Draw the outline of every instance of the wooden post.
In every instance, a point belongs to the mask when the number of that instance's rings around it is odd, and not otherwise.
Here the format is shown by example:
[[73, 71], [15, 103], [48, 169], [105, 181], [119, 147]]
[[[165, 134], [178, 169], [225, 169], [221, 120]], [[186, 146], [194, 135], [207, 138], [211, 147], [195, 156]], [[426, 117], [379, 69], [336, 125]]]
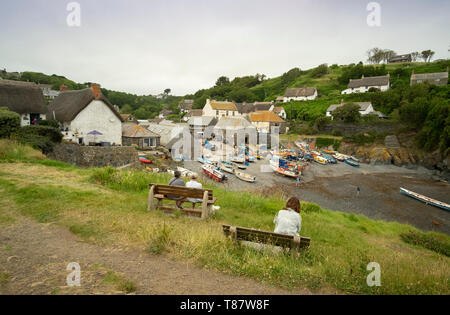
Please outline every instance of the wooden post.
[[233, 226], [232, 227], [231, 225], [230, 230], [231, 237], [234, 242], [237, 241], [237, 227]]
[[208, 205], [209, 195], [208, 191], [205, 191], [204, 193], [202, 207], [202, 214], [201, 219], [203, 220], [207, 218], [209, 214], [208, 211]]
[[297, 251], [299, 251], [300, 248], [301, 238], [300, 236], [294, 236], [294, 237], [291, 244], [291, 249], [293, 249]]
[[149, 193], [148, 202], [148, 209], [146, 210], [150, 211], [155, 210], [155, 206], [154, 195], [155, 185], [151, 186]]

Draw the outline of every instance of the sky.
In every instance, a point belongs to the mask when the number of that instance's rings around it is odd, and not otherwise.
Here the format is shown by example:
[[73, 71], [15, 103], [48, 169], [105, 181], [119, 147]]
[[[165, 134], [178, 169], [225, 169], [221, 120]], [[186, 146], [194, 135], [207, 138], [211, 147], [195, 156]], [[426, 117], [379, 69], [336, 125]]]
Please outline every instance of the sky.
[[157, 95], [169, 87], [174, 95], [184, 95], [214, 86], [216, 79], [223, 75], [231, 78], [259, 73], [271, 77], [278, 76], [293, 68], [308, 69], [323, 64], [349, 64], [367, 60], [366, 50], [375, 47], [393, 50], [400, 54], [431, 49], [436, 52], [435, 59], [449, 58], [450, 38], [450, 0], [378, 0], [381, 10], [379, 26], [369, 26], [367, 5], [372, 1], [356, 0], [162, 0], [78, 0], [81, 26], [68, 26], [67, 17], [74, 12], [66, 10], [69, 0], [0, 0], [0, 68], [10, 71], [31, 71], [62, 75], [77, 82], [96, 82], [109, 89], [144, 95]]

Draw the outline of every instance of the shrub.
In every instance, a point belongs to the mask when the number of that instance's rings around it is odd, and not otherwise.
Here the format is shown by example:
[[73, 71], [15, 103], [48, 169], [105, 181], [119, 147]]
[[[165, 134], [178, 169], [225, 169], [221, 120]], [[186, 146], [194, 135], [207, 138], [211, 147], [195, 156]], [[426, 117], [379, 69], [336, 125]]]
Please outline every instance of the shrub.
[[337, 108], [333, 111], [333, 118], [338, 121], [342, 121], [348, 123], [352, 123], [357, 122], [361, 119], [361, 115], [359, 111], [360, 109], [359, 105], [353, 103], [349, 103]]
[[0, 138], [8, 138], [20, 128], [20, 115], [7, 109], [6, 107], [0, 107]]
[[400, 235], [403, 241], [409, 244], [420, 246], [446, 256], [450, 258], [450, 243], [448, 239], [443, 235], [438, 234], [433, 232], [424, 233], [420, 232], [410, 231], [411, 232], [404, 233]]
[[315, 78], [319, 78], [327, 74], [328, 74], [328, 65], [326, 64], [322, 64], [312, 70], [311, 75], [311, 77]]
[[26, 126], [21, 128], [16, 132], [15, 136], [20, 143], [32, 145], [31, 146], [36, 149], [39, 149], [45, 154], [52, 152], [55, 144], [61, 142], [63, 137], [61, 133], [58, 129], [48, 126]]
[[315, 121], [314, 125], [319, 131], [324, 129], [324, 128], [330, 121], [328, 117], [322, 116], [323, 117], [318, 117]]
[[58, 121], [54, 120], [40, 120], [38, 124], [40, 126], [48, 126], [58, 129], [60, 128], [59, 123]]

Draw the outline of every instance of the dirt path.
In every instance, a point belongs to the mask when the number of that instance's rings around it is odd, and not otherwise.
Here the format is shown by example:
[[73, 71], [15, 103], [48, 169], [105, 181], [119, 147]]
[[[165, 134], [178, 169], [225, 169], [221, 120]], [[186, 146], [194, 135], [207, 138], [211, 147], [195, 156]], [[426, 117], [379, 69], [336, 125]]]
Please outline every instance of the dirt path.
[[[5, 294], [125, 294], [115, 287], [105, 282], [105, 276], [110, 272], [116, 273], [133, 282], [137, 286], [136, 294], [198, 294], [202, 295], [211, 294], [223, 295], [234, 294], [240, 295], [245, 294], [257, 295], [272, 294], [311, 294], [310, 290], [303, 290], [289, 291], [267, 286], [250, 279], [231, 276], [218, 272], [205, 270], [191, 265], [173, 261], [164, 257], [150, 255], [144, 252], [134, 251], [128, 251], [121, 248], [105, 248], [81, 242], [79, 238], [65, 228], [47, 224], [40, 224], [23, 217], [19, 217], [14, 224], [0, 225], [0, 281], [4, 277], [0, 284], [0, 293]], [[81, 287], [73, 289], [66, 286], [66, 278], [70, 271], [66, 271], [66, 266], [72, 262], [77, 262], [81, 267]]]

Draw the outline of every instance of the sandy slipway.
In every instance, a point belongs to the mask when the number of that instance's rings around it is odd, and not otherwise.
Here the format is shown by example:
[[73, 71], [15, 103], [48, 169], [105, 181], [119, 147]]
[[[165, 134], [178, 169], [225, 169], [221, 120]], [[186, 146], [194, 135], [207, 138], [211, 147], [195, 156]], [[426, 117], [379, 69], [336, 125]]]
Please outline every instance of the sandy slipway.
[[[364, 215], [372, 219], [397, 222], [409, 224], [425, 231], [432, 230], [443, 233], [450, 234], [450, 213], [444, 210], [427, 205], [400, 194], [400, 187], [414, 191], [444, 202], [450, 203], [450, 185], [445, 182], [433, 180], [431, 172], [423, 168], [415, 170], [389, 165], [373, 165], [361, 164], [359, 170], [342, 163], [324, 166], [313, 163], [307, 168], [300, 187], [296, 187], [295, 180], [283, 177], [267, 170], [268, 161], [258, 161], [255, 163], [251, 163], [246, 172], [257, 177], [256, 184], [245, 183], [232, 175], [228, 175], [228, 180], [222, 185], [226, 188], [237, 191], [280, 191], [280, 186], [284, 194], [299, 197], [301, 200], [316, 203], [326, 209]], [[185, 168], [201, 173], [201, 165], [197, 162], [185, 162]], [[361, 188], [361, 194], [357, 196], [357, 187]]]

